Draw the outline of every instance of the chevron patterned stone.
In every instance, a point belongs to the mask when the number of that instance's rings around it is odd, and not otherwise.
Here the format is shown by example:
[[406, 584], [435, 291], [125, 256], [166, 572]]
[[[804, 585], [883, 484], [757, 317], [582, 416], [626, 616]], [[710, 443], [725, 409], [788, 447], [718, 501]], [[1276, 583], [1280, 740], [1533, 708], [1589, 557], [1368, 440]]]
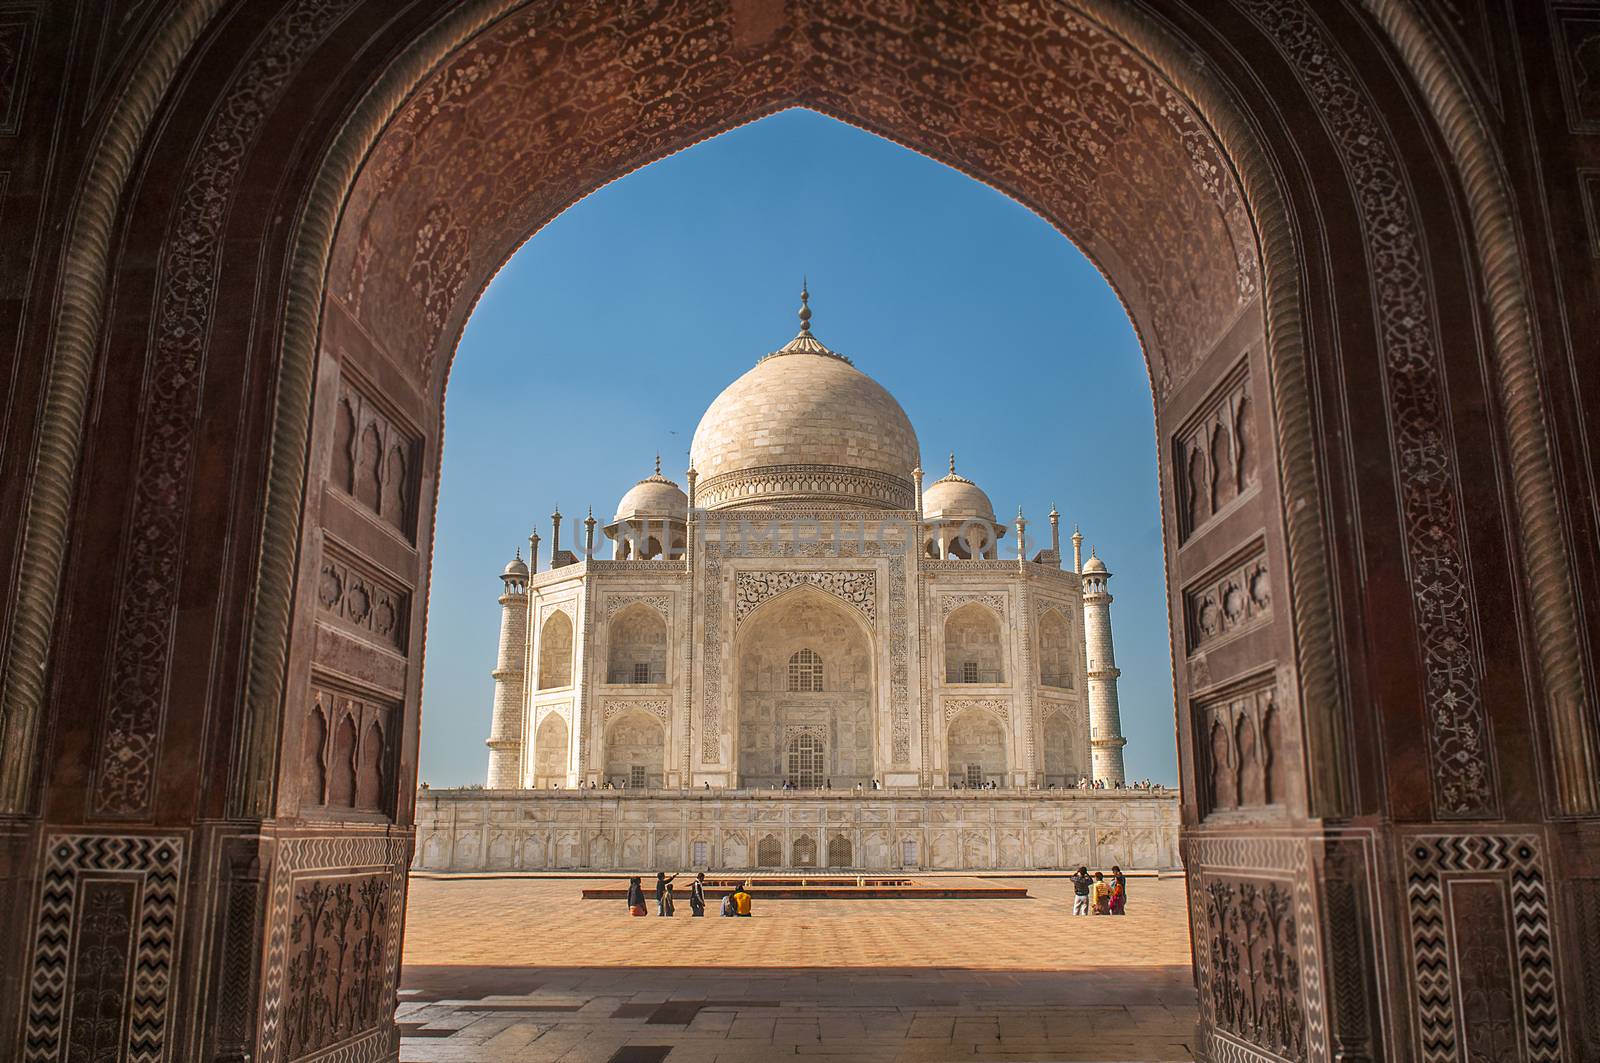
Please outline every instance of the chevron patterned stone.
[[1455, 876], [1497, 877], [1509, 888], [1523, 1039], [1519, 1058], [1530, 1063], [1552, 1063], [1563, 1058], [1560, 1014], [1551, 934], [1548, 890], [1539, 854], [1542, 840], [1532, 834], [1478, 835], [1419, 835], [1408, 840], [1405, 860], [1415, 1003], [1418, 1019], [1419, 1056], [1427, 1063], [1456, 1063], [1463, 1060], [1463, 1032], [1458, 1029], [1455, 994], [1460, 960], [1448, 930], [1446, 903], [1449, 881]]
[[46, 842], [44, 873], [38, 908], [34, 916], [33, 952], [28, 992], [23, 1061], [53, 1062], [63, 1058], [63, 1039], [72, 1019], [68, 988], [80, 882], [87, 872], [98, 880], [132, 881], [139, 897], [133, 932], [132, 974], [122, 1005], [128, 1023], [127, 1060], [131, 1063], [157, 1063], [166, 1059], [167, 1031], [184, 843], [180, 835], [51, 835]]

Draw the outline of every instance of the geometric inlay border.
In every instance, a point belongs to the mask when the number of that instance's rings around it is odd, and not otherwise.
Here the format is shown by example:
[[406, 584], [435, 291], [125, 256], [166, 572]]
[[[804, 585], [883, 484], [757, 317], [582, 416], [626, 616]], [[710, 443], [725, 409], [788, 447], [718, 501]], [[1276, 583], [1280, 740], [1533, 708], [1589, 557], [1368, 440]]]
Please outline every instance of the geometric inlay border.
[[1418, 1019], [1419, 1057], [1427, 1063], [1452, 1063], [1463, 1058], [1464, 1039], [1457, 1029], [1456, 972], [1459, 957], [1454, 954], [1445, 904], [1447, 882], [1454, 877], [1501, 878], [1510, 888], [1513, 938], [1526, 1061], [1541, 1063], [1562, 1060], [1560, 1013], [1551, 932], [1548, 891], [1539, 855], [1540, 840], [1534, 835], [1484, 835], [1421, 835], [1407, 839], [1405, 859], [1414, 1004]]
[[85, 877], [131, 883], [137, 896], [130, 932], [132, 940], [131, 979], [126, 986], [121, 1010], [127, 1015], [126, 1059], [134, 1063], [159, 1063], [167, 1058], [167, 1028], [178, 921], [178, 899], [184, 842], [182, 836], [63, 834], [49, 836], [37, 912], [27, 1006], [26, 1035], [22, 1058], [27, 1061], [54, 1061], [64, 1058], [63, 1039], [73, 1023], [68, 992], [74, 951], [83, 932], [78, 896]]

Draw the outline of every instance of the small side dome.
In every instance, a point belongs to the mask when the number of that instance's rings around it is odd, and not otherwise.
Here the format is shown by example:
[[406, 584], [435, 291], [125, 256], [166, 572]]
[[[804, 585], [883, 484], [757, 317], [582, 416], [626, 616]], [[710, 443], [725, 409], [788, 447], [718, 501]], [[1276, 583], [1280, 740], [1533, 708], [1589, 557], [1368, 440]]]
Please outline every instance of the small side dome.
[[502, 573], [502, 578], [507, 579], [511, 578], [526, 579], [529, 574], [528, 566], [520, 557], [520, 551], [506, 566]]
[[626, 493], [619, 502], [612, 524], [639, 519], [687, 521], [688, 499], [683, 490], [675, 483], [661, 474], [658, 455], [655, 474], [640, 481]]
[[952, 454], [949, 474], [925, 488], [922, 498], [923, 514], [930, 518], [978, 518], [993, 524], [996, 520], [991, 501], [985, 492], [970, 480], [956, 473]]
[[1083, 574], [1110, 575], [1104, 563], [1096, 556], [1092, 555], [1090, 559], [1083, 565]]

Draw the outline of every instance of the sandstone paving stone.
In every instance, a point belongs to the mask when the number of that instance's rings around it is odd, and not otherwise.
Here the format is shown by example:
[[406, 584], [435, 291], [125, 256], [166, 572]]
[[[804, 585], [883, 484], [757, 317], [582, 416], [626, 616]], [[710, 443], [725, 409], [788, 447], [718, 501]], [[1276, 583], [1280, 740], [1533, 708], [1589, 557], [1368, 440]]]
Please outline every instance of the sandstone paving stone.
[[[1182, 883], [1143, 883], [1144, 915], [1118, 919], [1048, 919], [1036, 932], [992, 905], [1017, 902], [964, 901], [930, 912], [925, 901], [832, 902], [772, 902], [763, 920], [744, 921], [736, 933], [709, 920], [658, 928], [654, 940], [605, 906], [576, 899], [581, 880], [524, 882], [516, 905], [497, 895], [494, 881], [481, 882], [484, 904], [462, 883], [411, 906], [399, 1018], [403, 1021], [402, 1060], [431, 1063], [468, 1059], [483, 1063], [608, 1063], [621, 1047], [670, 1046], [665, 1063], [756, 1063], [803, 1056], [878, 1063], [950, 1060], [1188, 1060], [1196, 1013]], [[855, 940], [863, 927], [877, 932], [873, 955], [867, 958]], [[1028, 880], [1042, 896], [1067, 887], [1050, 880]], [[1013, 938], [1005, 949], [993, 948], [997, 936]], [[817, 926], [834, 926], [836, 933], [817, 936]], [[536, 943], [561, 942], [553, 952]]]

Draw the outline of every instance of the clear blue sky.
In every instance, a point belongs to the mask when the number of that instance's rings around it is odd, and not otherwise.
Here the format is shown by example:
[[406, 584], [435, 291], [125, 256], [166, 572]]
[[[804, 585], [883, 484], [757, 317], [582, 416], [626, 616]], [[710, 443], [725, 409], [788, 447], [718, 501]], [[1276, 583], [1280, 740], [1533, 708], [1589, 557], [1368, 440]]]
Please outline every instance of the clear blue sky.
[[1024, 506], [1032, 549], [1046, 542], [1051, 504], [1062, 513], [1064, 553], [1074, 520], [1113, 571], [1113, 617], [1129, 775], [1175, 783], [1174, 720], [1150, 385], [1135, 335], [1112, 290], [1068, 241], [1017, 203], [957, 172], [869, 134], [806, 111], [790, 111], [723, 135], [608, 186], [567, 211], [529, 241], [496, 276], [468, 325], [450, 377], [422, 707], [421, 779], [437, 787], [481, 783], [485, 778], [499, 616], [499, 571], [537, 524], [548, 564], [549, 513], [558, 501], [569, 520], [591, 505], [602, 522], [661, 452], [664, 471], [681, 484], [691, 437], [702, 412], [727, 384], [794, 335], [801, 276], [809, 276], [814, 333], [897, 396], [919, 434], [925, 467], [936, 479], [954, 449], [960, 471], [986, 489], [1003, 519]]

